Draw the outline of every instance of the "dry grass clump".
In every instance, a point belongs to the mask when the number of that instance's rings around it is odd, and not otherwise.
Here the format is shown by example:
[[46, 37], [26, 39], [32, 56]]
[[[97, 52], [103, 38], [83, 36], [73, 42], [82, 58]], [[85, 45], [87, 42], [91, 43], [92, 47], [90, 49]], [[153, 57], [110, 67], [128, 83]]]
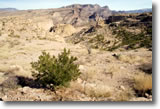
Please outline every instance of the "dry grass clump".
[[18, 39], [8, 38], [6, 39], [6, 43], [10, 44], [9, 45], [9, 48], [13, 48], [13, 47], [21, 44], [21, 43]]
[[[77, 82], [73, 81], [70, 83], [70, 86], [72, 90], [76, 90], [80, 92], [84, 93], [84, 84], [82, 83]], [[77, 78], [77, 80], [78, 80], [78, 79]]]
[[146, 74], [143, 73], [143, 74], [136, 75], [134, 78], [134, 83], [135, 81], [134, 88], [136, 90], [141, 91], [146, 92], [144, 91], [152, 90], [152, 75]]
[[128, 101], [134, 96], [134, 92], [131, 88], [127, 88], [129, 89], [126, 89], [122, 91], [119, 92], [116, 96], [115, 100], [113, 101]]
[[123, 65], [113, 63], [109, 63], [107, 66], [107, 72], [112, 72], [113, 75], [121, 70], [120, 66], [121, 68], [122, 66]]
[[23, 67], [19, 65], [13, 65], [9, 64], [3, 65], [0, 64], [0, 72], [3, 72], [8, 73], [12, 75], [22, 76], [27, 77], [31, 77], [31, 73], [23, 69]]
[[94, 68], [90, 68], [86, 74], [88, 80], [91, 79], [89, 80], [94, 79], [98, 78], [97, 77], [97, 73], [98, 73], [96, 69]]
[[117, 59], [124, 62], [132, 64], [133, 63], [140, 62], [144, 62], [145, 60], [145, 59], [139, 56], [127, 55], [119, 55]]
[[83, 82], [84, 92], [87, 96], [95, 98], [106, 98], [111, 96], [113, 91], [111, 87], [107, 86], [103, 81], [104, 80], [103, 76], [98, 76], [102, 73], [101, 72], [100, 70], [96, 70], [98, 69], [91, 67], [93, 68], [88, 68], [87, 72], [83, 73], [82, 72], [81, 78]]
[[88, 96], [97, 98], [102, 97], [110, 97], [111, 95], [112, 89], [109, 87], [105, 85], [99, 84], [100, 85], [93, 84], [89, 84], [89, 83], [85, 85], [85, 94], [89, 95]]
[[[82, 71], [82, 75], [81, 73], [80, 77], [82, 80], [90, 82], [97, 79], [99, 76], [98, 77], [98, 73], [97, 69], [92, 67], [93, 68], [88, 68], [86, 72], [83, 73]], [[81, 69], [82, 69], [82, 68], [81, 67]]]

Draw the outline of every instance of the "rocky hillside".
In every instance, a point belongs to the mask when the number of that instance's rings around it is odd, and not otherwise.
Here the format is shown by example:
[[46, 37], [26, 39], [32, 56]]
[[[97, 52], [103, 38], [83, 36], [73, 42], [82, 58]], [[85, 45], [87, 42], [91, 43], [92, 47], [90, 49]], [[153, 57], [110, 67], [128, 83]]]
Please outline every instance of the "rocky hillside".
[[[0, 100], [7, 101], [152, 101], [152, 27], [152, 13], [134, 14], [121, 14], [111, 15], [111, 12], [108, 7], [101, 7], [98, 5], [79, 5], [77, 4], [55, 9], [26, 10], [7, 12], [0, 12], [0, 87]], [[36, 62], [38, 58], [44, 51], [56, 57], [65, 49], [71, 50], [71, 56], [75, 56], [78, 60], [74, 63], [79, 65], [79, 69], [81, 73], [77, 80], [71, 81], [69, 87], [56, 88], [55, 91], [48, 89], [45, 87], [37, 87], [37, 82], [32, 75], [33, 69], [30, 62]]]
[[121, 39], [122, 42], [119, 44], [115, 43], [115, 46], [113, 48], [115, 49], [123, 46], [124, 47], [128, 49], [134, 49], [144, 47], [148, 48], [152, 48], [152, 13], [143, 13], [141, 14], [117, 14], [109, 17], [106, 21], [106, 22], [109, 26], [113, 34], [119, 39], [118, 43], [119, 43]]
[[72, 5], [68, 6], [58, 9], [52, 11], [51, 13], [53, 18], [53, 22], [54, 24], [62, 22], [61, 23], [69, 24], [68, 23], [73, 25], [78, 26], [88, 23], [90, 22], [88, 21], [96, 21], [100, 19], [100, 18], [103, 19], [109, 18], [107, 17], [111, 15], [111, 12], [107, 6], [105, 7], [101, 7], [98, 5], [80, 5], [76, 4], [78, 5]]
[[104, 19], [109, 18], [107, 17], [111, 15], [111, 12], [108, 6], [102, 7], [98, 5], [93, 5], [87, 4], [89, 5], [84, 5], [74, 4], [76, 5], [72, 5], [60, 8], [54, 9], [38, 10], [32, 10], [22, 11], [6, 13], [1, 14], [0, 16], [11, 15], [24, 15], [24, 14], [28, 16], [42, 16], [46, 15], [51, 17], [54, 25], [59, 24], [70, 24], [76, 26], [80, 26], [90, 22], [91, 21], [96, 21], [100, 19]]

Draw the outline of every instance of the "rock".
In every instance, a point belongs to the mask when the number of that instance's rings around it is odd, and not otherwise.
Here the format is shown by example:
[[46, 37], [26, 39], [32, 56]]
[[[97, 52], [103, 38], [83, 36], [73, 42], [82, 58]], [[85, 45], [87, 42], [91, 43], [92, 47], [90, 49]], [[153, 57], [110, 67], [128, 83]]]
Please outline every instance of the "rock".
[[109, 6], [103, 7], [98, 6], [100, 5], [79, 5], [75, 4], [77, 5], [72, 5], [64, 7], [61, 8], [60, 11], [55, 11], [51, 14], [53, 14], [52, 18], [54, 22], [52, 23], [56, 24], [60, 23], [60, 22], [64, 24], [71, 24], [75, 26], [80, 26], [85, 24], [89, 22], [89, 21], [93, 21], [93, 22], [98, 20], [99, 19], [104, 19], [109, 18], [107, 17], [111, 15], [111, 12], [109, 8], [107, 7]]
[[23, 71], [23, 70], [22, 66], [18, 65], [13, 65], [9, 67], [9, 72], [13, 72], [14, 73], [19, 71]]
[[146, 92], [145, 95], [148, 99], [149, 95], [148, 92], [147, 94]]
[[2, 96], [2, 101], [7, 101], [8, 97], [6, 94], [3, 98]]
[[30, 92], [30, 88], [28, 87], [24, 87], [22, 90], [23, 93], [26, 94]]
[[147, 99], [152, 99], [152, 95], [151, 95], [147, 97], [149, 98]]
[[120, 69], [126, 69], [124, 67], [120, 67]]
[[85, 67], [82, 65], [80, 65], [79, 68], [82, 72], [83, 71], [85, 70]]
[[152, 95], [150, 95], [147, 93], [145, 93], [145, 95], [148, 99], [152, 99]]
[[73, 34], [76, 30], [72, 25], [68, 24], [57, 24], [57, 25], [53, 27], [53, 33], [56, 35], [65, 36], [69, 36]]
[[130, 99], [130, 101], [152, 101], [152, 99], [148, 99], [143, 97], [138, 97]]
[[80, 77], [79, 79], [78, 77], [77, 82], [81, 84], [83, 81]]
[[124, 91], [125, 89], [125, 88], [122, 84], [119, 88]]

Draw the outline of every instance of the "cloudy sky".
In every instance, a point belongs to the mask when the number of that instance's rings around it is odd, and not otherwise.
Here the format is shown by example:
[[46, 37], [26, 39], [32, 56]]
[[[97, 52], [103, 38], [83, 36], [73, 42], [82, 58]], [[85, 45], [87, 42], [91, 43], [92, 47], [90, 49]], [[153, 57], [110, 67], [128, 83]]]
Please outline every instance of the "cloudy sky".
[[102, 6], [106, 6], [105, 5], [109, 6], [110, 9], [115, 10], [130, 10], [146, 8], [152, 8], [152, 0], [0, 0], [0, 8], [8, 8], [10, 7], [19, 9], [23, 10], [30, 9], [40, 9], [53, 8], [57, 8], [68, 5], [75, 4], [98, 4]]

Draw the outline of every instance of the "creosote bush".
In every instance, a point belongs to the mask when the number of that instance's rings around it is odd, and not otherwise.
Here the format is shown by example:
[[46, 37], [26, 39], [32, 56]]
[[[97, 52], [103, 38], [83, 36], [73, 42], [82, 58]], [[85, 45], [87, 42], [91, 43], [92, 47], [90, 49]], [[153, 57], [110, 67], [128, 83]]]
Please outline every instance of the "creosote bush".
[[54, 56], [52, 56], [48, 53], [44, 52], [43, 51], [41, 56], [39, 56], [39, 60], [37, 62], [33, 62], [31, 63], [32, 67], [35, 70], [32, 73], [35, 80], [39, 82], [43, 87], [45, 87], [53, 89], [58, 86], [66, 86], [68, 85], [70, 81], [74, 80], [78, 79], [77, 78], [81, 73], [78, 67], [79, 67], [78, 65], [73, 62], [77, 60], [77, 58], [76, 57], [70, 56], [70, 50], [67, 51], [65, 48], [64, 51], [60, 54], [59, 54], [57, 58]]

